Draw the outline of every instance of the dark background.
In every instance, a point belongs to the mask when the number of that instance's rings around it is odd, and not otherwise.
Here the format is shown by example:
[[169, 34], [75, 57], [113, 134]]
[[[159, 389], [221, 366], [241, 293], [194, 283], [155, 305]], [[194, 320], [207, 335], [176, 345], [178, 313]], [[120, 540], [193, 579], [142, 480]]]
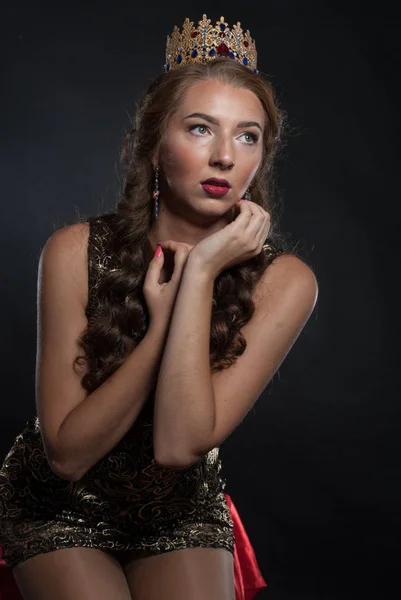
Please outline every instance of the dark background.
[[319, 301], [306, 328], [272, 382], [249, 415], [221, 449], [228, 491], [236, 505], [255, 549], [268, 588], [257, 599], [362, 598], [395, 598], [400, 591], [400, 406], [395, 354], [396, 243], [399, 239], [397, 216], [400, 172], [399, 125], [400, 20], [396, 16], [396, 3], [265, 1], [261, 3], [186, 2], [158, 3], [112, 2], [29, 3], [25, 0], [2, 9], [2, 86], [0, 99], [1, 205], [1, 398], [0, 459], [4, 456], [13, 439], [34, 412], [34, 373], [36, 342], [36, 275], [41, 248], [54, 230], [82, 216], [113, 208], [120, 184], [116, 168], [119, 149], [140, 91], [163, 67], [166, 35], [187, 16], [196, 21], [205, 11], [213, 21], [224, 15], [229, 24], [239, 19], [257, 41], [260, 70], [269, 74], [283, 108], [287, 111], [292, 132], [279, 165], [278, 185], [285, 206], [281, 226], [300, 244], [320, 283]]

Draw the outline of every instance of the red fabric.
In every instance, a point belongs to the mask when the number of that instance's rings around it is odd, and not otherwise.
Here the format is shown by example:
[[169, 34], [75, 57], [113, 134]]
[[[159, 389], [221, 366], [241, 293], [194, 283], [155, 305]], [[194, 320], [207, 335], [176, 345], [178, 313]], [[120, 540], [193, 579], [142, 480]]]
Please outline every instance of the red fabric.
[[255, 554], [242, 522], [229, 494], [224, 494], [229, 508], [234, 525], [234, 534], [236, 540], [234, 550], [234, 572], [236, 600], [252, 600], [259, 591], [268, 586], [259, 570]]
[[[15, 582], [14, 578], [10, 569], [6, 567], [4, 560], [0, 558], [0, 596], [0, 600], [23, 600], [21, 595]], [[0, 557], [2, 556], [2, 550], [0, 546]]]
[[[236, 600], [252, 600], [258, 592], [267, 586], [259, 570], [254, 552], [242, 522], [229, 494], [225, 494], [226, 499], [234, 525], [234, 533], [236, 540], [234, 548], [234, 573]], [[4, 560], [1, 559], [2, 551], [0, 546], [0, 600], [23, 600], [13, 577], [11, 570], [6, 567]]]

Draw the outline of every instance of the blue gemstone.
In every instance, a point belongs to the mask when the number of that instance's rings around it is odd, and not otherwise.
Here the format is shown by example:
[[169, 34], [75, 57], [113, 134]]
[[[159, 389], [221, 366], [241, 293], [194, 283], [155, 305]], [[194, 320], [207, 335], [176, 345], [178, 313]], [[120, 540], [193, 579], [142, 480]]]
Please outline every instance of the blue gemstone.
[[243, 63], [246, 67], [248, 64], [248, 59], [246, 58], [243, 59]]
[[226, 27], [224, 23], [220, 23], [220, 29], [221, 31], [225, 31]]
[[179, 65], [182, 61], [182, 56], [180, 53], [177, 57], [176, 61]]
[[230, 58], [234, 59], [235, 57], [234, 53], [232, 52], [230, 52], [229, 55]]
[[209, 56], [214, 56], [215, 54], [215, 49], [211, 49], [209, 53]]
[[193, 58], [197, 57], [198, 53], [197, 50], [193, 50], [192, 55], [191, 53], [192, 58]]
[[171, 66], [169, 62], [167, 65], [167, 71], [169, 71]]

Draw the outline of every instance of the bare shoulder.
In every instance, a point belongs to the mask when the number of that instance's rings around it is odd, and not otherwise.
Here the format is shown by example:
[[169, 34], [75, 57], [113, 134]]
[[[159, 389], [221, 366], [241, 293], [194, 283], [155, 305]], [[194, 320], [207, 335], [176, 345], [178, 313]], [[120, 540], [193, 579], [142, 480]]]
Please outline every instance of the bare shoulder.
[[43, 249], [42, 253], [49, 254], [66, 254], [70, 256], [80, 252], [86, 252], [89, 235], [89, 223], [85, 222], [81, 222], [66, 226], [54, 232], [47, 241]]
[[272, 263], [266, 270], [264, 276], [265, 280], [271, 283], [275, 282], [276, 284], [280, 283], [284, 285], [292, 284], [296, 283], [315, 288], [317, 287], [317, 281], [314, 273], [310, 267], [303, 261], [295, 255], [287, 253], [283, 253], [275, 258]]
[[260, 292], [255, 299], [257, 304], [259, 304], [271, 307], [272, 304], [288, 302], [289, 304], [296, 303], [300, 309], [303, 307], [306, 313], [312, 312], [317, 300], [318, 294], [318, 283], [315, 275], [313, 271], [306, 263], [296, 256], [287, 252], [276, 257], [265, 271], [258, 286]]
[[41, 252], [39, 264], [39, 282], [45, 282], [51, 278], [55, 283], [60, 281], [61, 278], [76, 291], [78, 291], [83, 302], [87, 302], [87, 265], [89, 230], [89, 223], [85, 222], [81, 222], [66, 226], [54, 232], [46, 242]]

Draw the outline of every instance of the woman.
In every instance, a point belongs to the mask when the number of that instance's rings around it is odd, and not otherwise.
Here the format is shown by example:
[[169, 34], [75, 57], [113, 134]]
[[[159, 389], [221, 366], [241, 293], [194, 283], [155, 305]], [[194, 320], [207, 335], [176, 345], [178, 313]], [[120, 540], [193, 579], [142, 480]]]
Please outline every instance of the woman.
[[176, 27], [167, 45], [165, 72], [152, 84], [143, 98], [122, 152], [128, 174], [115, 212], [59, 229], [45, 244], [39, 265], [37, 384], [37, 419], [28, 423], [5, 459], [0, 476], [1, 543], [8, 563], [25, 599], [152, 599], [234, 600], [233, 568], [234, 534], [217, 449], [244, 418], [293, 345], [315, 306], [318, 285], [311, 269], [296, 256], [277, 247], [269, 213], [273, 160], [280, 140], [282, 116], [275, 103], [272, 89], [257, 71], [254, 40], [237, 25], [230, 29], [222, 17], [214, 27], [205, 15], [197, 27], [186, 19], [181, 33]]

